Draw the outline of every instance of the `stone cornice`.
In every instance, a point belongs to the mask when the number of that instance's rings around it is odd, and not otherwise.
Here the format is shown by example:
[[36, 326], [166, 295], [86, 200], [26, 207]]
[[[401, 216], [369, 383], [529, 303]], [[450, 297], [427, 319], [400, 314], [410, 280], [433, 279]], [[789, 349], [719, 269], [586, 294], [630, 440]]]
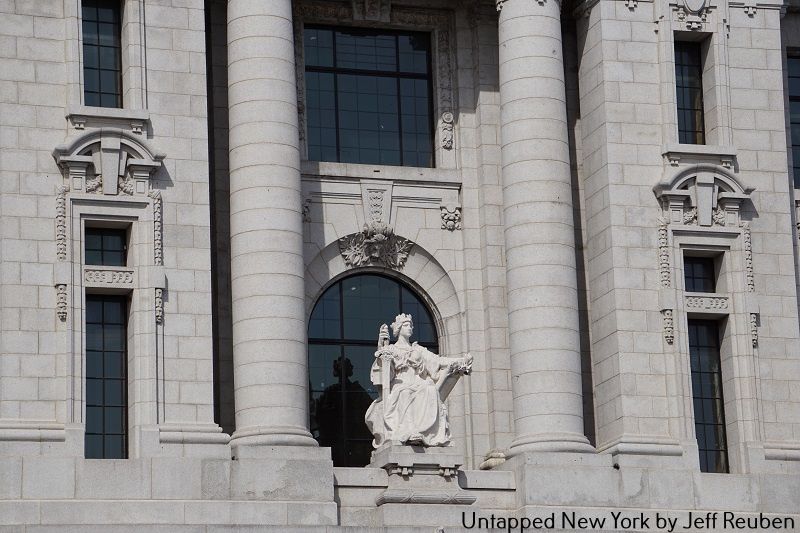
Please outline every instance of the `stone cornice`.
[[[549, 1], [553, 1], [561, 8], [562, 4], [562, 0], [515, 0], [518, 1], [522, 1], [535, 2], [541, 6], [545, 4], [545, 3]], [[505, 4], [507, 4], [513, 0], [495, 0], [496, 8], [498, 12], [501, 12]]]

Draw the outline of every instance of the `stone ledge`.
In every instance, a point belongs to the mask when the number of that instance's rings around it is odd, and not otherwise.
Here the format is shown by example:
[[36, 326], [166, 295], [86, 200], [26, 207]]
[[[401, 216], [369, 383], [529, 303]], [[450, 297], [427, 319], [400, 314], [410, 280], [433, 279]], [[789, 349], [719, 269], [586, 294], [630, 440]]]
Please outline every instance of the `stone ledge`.
[[365, 467], [361, 468], [355, 467], [334, 467], [334, 482], [337, 487], [374, 487], [385, 488], [388, 484], [388, 475], [386, 471], [380, 468], [375, 468]]
[[515, 490], [516, 486], [516, 481], [513, 472], [509, 471], [468, 470], [463, 470], [458, 472], [458, 478], [459, 484], [463, 489], [478, 490]]
[[138, 110], [84, 106], [69, 106], [65, 117], [76, 130], [83, 130], [88, 127], [92, 128], [113, 126], [139, 134], [143, 134], [150, 122], [150, 116], [148, 110]]
[[378, 165], [309, 161], [301, 161], [301, 174], [305, 177], [333, 177], [359, 179], [363, 178], [411, 182], [442, 183], [460, 185], [462, 181], [458, 169], [450, 169]]

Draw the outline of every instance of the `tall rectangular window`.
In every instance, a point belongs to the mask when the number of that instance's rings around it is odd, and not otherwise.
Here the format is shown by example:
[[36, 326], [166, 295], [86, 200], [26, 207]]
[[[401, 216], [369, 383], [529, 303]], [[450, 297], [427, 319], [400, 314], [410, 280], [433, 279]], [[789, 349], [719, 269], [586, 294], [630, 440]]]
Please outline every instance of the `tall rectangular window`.
[[126, 354], [127, 332], [127, 298], [121, 295], [86, 295], [86, 407], [85, 458], [127, 458], [128, 452], [127, 389], [127, 359]]
[[695, 429], [698, 443], [701, 471], [708, 472], [725, 473], [729, 471], [726, 438], [719, 341], [719, 327], [717, 322], [708, 320], [695, 320], [689, 319], [688, 326], [693, 400], [694, 406]]
[[96, 228], [86, 228], [85, 251], [85, 264], [90, 265], [115, 266], [126, 266], [126, 261], [127, 243], [126, 230], [122, 229]]
[[787, 59], [788, 73], [788, 86], [790, 113], [791, 143], [793, 168], [794, 187], [800, 188], [800, 51], [797, 50], [790, 53]]
[[702, 70], [702, 58], [701, 43], [675, 41], [675, 69], [679, 142], [685, 144], [705, 144], [704, 108], [703, 103]]
[[714, 259], [707, 257], [690, 257], [684, 257], [684, 270], [685, 290], [691, 292], [716, 292], [716, 280]]
[[84, 104], [90, 106], [122, 108], [121, 42], [121, 6], [119, 0], [82, 0], [82, 24], [84, 91]]
[[431, 57], [430, 35], [425, 33], [313, 26], [306, 26], [304, 34], [308, 156], [310, 160], [389, 165], [433, 167], [433, 147]]

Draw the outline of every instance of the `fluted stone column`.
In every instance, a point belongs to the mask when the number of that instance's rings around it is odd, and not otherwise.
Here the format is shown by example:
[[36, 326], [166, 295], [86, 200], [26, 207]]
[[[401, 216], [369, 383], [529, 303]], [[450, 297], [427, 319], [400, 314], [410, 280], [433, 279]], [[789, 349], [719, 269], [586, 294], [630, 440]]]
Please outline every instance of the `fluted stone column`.
[[559, 2], [552, 0], [499, 0], [499, 75], [500, 83], [502, 164], [510, 344], [515, 435], [510, 450], [512, 456], [528, 451], [592, 451], [583, 430], [581, 369], [574, 227]]
[[318, 445], [308, 431], [308, 386], [304, 284], [300, 156], [291, 0], [229, 0], [227, 13], [229, 114], [231, 267], [235, 411], [236, 429], [231, 442], [232, 446], [255, 445]]

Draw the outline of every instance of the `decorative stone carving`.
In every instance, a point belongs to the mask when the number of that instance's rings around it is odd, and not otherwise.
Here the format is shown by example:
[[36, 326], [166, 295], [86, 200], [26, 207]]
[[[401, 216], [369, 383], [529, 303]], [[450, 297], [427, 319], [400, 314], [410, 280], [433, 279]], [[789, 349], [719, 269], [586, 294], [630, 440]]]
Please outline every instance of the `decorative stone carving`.
[[636, 7], [638, 7], [638, 0], [624, 0], [625, 2], [626, 8], [627, 6], [630, 11], [635, 11]]
[[757, 11], [756, 5], [753, 3], [746, 3], [743, 7], [745, 13], [748, 17], [753, 18], [755, 15]]
[[712, 221], [714, 225], [725, 226], [727, 219], [727, 214], [725, 210], [718, 206], [713, 210], [712, 215]]
[[106, 127], [87, 131], [66, 144], [55, 147], [52, 154], [67, 180], [71, 181], [71, 189], [76, 192], [112, 196], [120, 194], [131, 195], [146, 195], [150, 187], [150, 179], [161, 166], [165, 155], [153, 150], [141, 136], [130, 131]]
[[302, 218], [304, 222], [311, 222], [310, 211], [312, 200], [311, 198], [307, 198], [303, 201], [302, 208]]
[[371, 223], [383, 221], [383, 211], [385, 191], [383, 190], [368, 190], [368, 216]]
[[497, 466], [502, 464], [507, 460], [506, 455], [503, 451], [499, 450], [493, 450], [485, 454], [483, 463], [482, 461], [478, 468], [481, 470], [490, 470]]
[[158, 266], [163, 265], [163, 247], [162, 224], [162, 210], [163, 210], [161, 194], [159, 190], [153, 190], [147, 195], [152, 199], [153, 203], [154, 238], [154, 264]]
[[443, 149], [450, 150], [454, 148], [454, 114], [448, 111], [442, 114], [441, 121], [441, 145]]
[[450, 442], [447, 407], [444, 402], [460, 376], [471, 373], [472, 356], [468, 354], [458, 358], [442, 357], [409, 340], [413, 332], [413, 321], [411, 315], [399, 314], [391, 325], [393, 336], [398, 340], [393, 344], [389, 344], [389, 329], [386, 324], [382, 325], [379, 332], [378, 346], [371, 372], [372, 381], [380, 390], [380, 397], [372, 403], [365, 416], [365, 422], [374, 436], [373, 447], [378, 448], [386, 443], [425, 446], [449, 446]]
[[56, 312], [57, 316], [62, 322], [67, 320], [67, 288], [66, 284], [56, 284]]
[[134, 194], [134, 180], [130, 178], [125, 178], [120, 175], [118, 182], [118, 189], [120, 193], [130, 196]]
[[669, 344], [672, 345], [674, 341], [674, 326], [673, 309], [663, 309], [662, 312], [663, 317], [664, 337], [665, 341]]
[[84, 272], [84, 281], [90, 284], [106, 284], [110, 285], [115, 284], [132, 285], [134, 282], [134, 272], [131, 270], [106, 270], [86, 269]]
[[99, 175], [93, 178], [86, 178], [85, 193], [99, 194], [101, 193], [102, 181], [102, 176]]
[[[744, 252], [746, 289], [748, 293], [755, 293], [755, 287], [752, 251], [752, 240], [750, 224], [746, 222], [741, 225], [742, 229], [743, 246]], [[749, 312], [749, 320], [752, 345], [755, 348], [758, 344], [758, 313]]]
[[743, 223], [742, 226], [743, 246], [744, 252], [745, 266], [746, 286], [748, 292], [755, 292], [752, 252], [752, 240], [750, 227], [749, 223]]
[[721, 311], [729, 309], [730, 303], [728, 296], [687, 296], [685, 300], [686, 308], [689, 310], [712, 310]]
[[457, 206], [441, 206], [441, 213], [442, 221], [441, 228], [449, 231], [462, 230], [461, 213], [461, 207]]
[[[723, 227], [739, 225], [741, 206], [750, 196], [754, 189], [743, 187], [729, 170], [716, 164], [702, 163], [688, 165], [693, 160], [687, 159], [685, 166], [682, 162], [677, 173], [672, 174], [672, 170], [668, 170], [668, 177], [657, 184], [654, 188], [654, 192], [661, 202], [664, 215], [670, 223], [696, 225], [702, 227], [723, 226]], [[708, 158], [720, 158], [719, 154], [702, 156]]]
[[69, 190], [67, 186], [63, 185], [57, 186], [56, 203], [56, 216], [55, 220], [56, 226], [56, 241], [57, 259], [64, 262], [67, 258], [67, 246], [66, 223], [66, 196]]
[[[154, 189], [147, 195], [152, 199], [153, 205], [154, 239], [154, 264], [157, 266], [163, 266], [163, 235], [162, 231], [163, 225], [162, 217], [163, 208], [162, 199], [160, 191]], [[154, 297], [155, 319], [157, 324], [163, 323], [164, 316], [163, 299], [163, 288], [156, 286]]]
[[708, 19], [708, 7], [707, 0], [678, 0], [674, 8], [676, 11], [676, 17], [679, 21], [684, 22], [687, 30], [700, 30]]
[[163, 301], [163, 288], [155, 288], [155, 317], [156, 323], [160, 324], [163, 323], [164, 314]]
[[414, 243], [409, 240], [395, 235], [392, 227], [382, 222], [372, 222], [365, 225], [362, 231], [339, 239], [339, 247], [346, 264], [351, 267], [359, 267], [373, 265], [381, 265], [396, 269], [402, 268]]
[[671, 288], [671, 276], [670, 259], [668, 233], [668, 223], [666, 219], [661, 218], [659, 221], [658, 237], [659, 255], [660, 285], [664, 288]]

